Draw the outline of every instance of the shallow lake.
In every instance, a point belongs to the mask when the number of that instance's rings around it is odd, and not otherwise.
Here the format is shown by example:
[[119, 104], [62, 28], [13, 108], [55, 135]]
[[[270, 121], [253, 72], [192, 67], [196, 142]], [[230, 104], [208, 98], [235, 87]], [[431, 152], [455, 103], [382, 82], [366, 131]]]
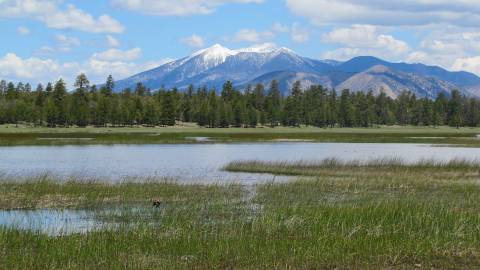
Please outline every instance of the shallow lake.
[[229, 162], [238, 160], [293, 161], [301, 160], [310, 161], [320, 160], [333, 157], [344, 160], [364, 160], [397, 157], [409, 162], [425, 159], [431, 159], [445, 161], [457, 158], [474, 160], [480, 158], [480, 148], [440, 147], [436, 146], [412, 144], [374, 144], [284, 142], [280, 143], [242, 144], [199, 144], [177, 145], [136, 145], [90, 146], [36, 146], [0, 147], [0, 173], [10, 176], [26, 177], [43, 173], [49, 173], [63, 177], [74, 176], [84, 178], [93, 178], [116, 182], [131, 177], [138, 177], [142, 178], [151, 177], [174, 179], [186, 183], [198, 182], [203, 183], [222, 183], [235, 182], [245, 184], [250, 184], [272, 180], [274, 176], [268, 175], [233, 173], [225, 172], [220, 169]]

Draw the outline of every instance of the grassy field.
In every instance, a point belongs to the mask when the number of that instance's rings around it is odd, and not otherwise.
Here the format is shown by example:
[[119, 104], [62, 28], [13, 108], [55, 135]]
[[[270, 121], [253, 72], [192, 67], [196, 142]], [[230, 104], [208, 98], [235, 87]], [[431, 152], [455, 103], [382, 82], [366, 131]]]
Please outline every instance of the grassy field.
[[[8, 179], [0, 182], [0, 209], [44, 209], [121, 207], [124, 212], [113, 217], [124, 221], [126, 225], [83, 234], [75, 234], [56, 237], [12, 228], [0, 228], [0, 269], [278, 269], [478, 269], [480, 265], [480, 207], [479, 164], [458, 161], [447, 163], [425, 162], [408, 166], [397, 160], [345, 163], [330, 159], [316, 163], [280, 163], [236, 162], [227, 166], [226, 170], [298, 175], [300, 179], [287, 183], [271, 183], [250, 187], [234, 185], [224, 186], [181, 185], [164, 182], [109, 184], [94, 182], [74, 182], [60, 183], [48, 177], [42, 177], [18, 184]], [[131, 207], [142, 207], [143, 215], [131, 214]], [[161, 208], [151, 207], [152, 200], [161, 201]], [[137, 226], [127, 226], [133, 220]]]
[[153, 144], [198, 143], [195, 137], [207, 137], [208, 141], [201, 141], [205, 143], [264, 142], [295, 141], [336, 142], [381, 143], [413, 143], [444, 144], [474, 147], [480, 147], [480, 139], [476, 136], [480, 134], [480, 128], [463, 128], [459, 129], [447, 127], [395, 127], [357, 128], [330, 128], [326, 129], [309, 127], [295, 128], [280, 127], [276, 128], [261, 128], [249, 129], [241, 128], [219, 129], [210, 129], [191, 126], [156, 128], [135, 127], [129, 128], [95, 128], [91, 127], [83, 128], [37, 128], [21, 126], [17, 127], [13, 125], [0, 126], [0, 146], [29, 145], [67, 145], [116, 144]]

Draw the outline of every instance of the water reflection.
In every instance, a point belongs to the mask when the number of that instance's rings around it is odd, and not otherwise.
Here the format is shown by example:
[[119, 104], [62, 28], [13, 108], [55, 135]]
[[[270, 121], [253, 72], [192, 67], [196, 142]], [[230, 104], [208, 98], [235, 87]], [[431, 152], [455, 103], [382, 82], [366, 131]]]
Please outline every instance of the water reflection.
[[446, 161], [457, 158], [468, 159], [478, 159], [480, 155], [480, 148], [434, 147], [428, 145], [410, 144], [378, 144], [283, 142], [281, 143], [247, 144], [199, 144], [177, 145], [149, 145], [79, 146], [52, 146], [0, 147], [0, 172], [8, 175], [23, 176], [30, 176], [45, 172], [64, 177], [76, 176], [114, 181], [120, 181], [126, 178], [137, 177], [143, 178], [151, 177], [175, 179], [182, 182], [221, 183], [236, 182], [244, 184], [251, 184], [273, 180], [273, 176], [243, 173], [239, 174], [221, 171], [222, 167], [231, 161], [240, 160], [285, 161], [314, 161], [332, 157], [344, 160], [364, 160], [396, 157], [412, 162], [423, 159], [432, 159], [442, 161]]
[[85, 233], [97, 229], [103, 224], [95, 219], [95, 215], [91, 212], [84, 210], [64, 210], [44, 209], [42, 210], [10, 210], [0, 211], [0, 225], [5, 227], [25, 230], [29, 230], [34, 232], [46, 234], [54, 236], [77, 233]]

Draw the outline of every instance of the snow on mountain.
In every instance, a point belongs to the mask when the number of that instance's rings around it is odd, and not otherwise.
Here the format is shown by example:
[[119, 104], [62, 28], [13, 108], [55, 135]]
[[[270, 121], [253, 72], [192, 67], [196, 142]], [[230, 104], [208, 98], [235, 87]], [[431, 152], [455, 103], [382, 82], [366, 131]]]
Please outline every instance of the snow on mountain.
[[160, 87], [184, 89], [191, 84], [198, 86], [205, 86], [219, 90], [226, 80], [230, 80], [239, 88], [255, 83], [266, 83], [274, 79], [279, 81], [283, 92], [288, 93], [290, 87], [295, 80], [300, 80], [306, 88], [313, 84], [321, 84], [326, 87], [340, 89], [348, 88], [354, 91], [367, 91], [371, 89], [378, 92], [382, 89], [395, 98], [402, 90], [410, 90], [422, 97], [433, 97], [439, 92], [460, 89], [467, 95], [480, 96], [480, 77], [467, 72], [450, 72], [439, 67], [435, 67], [419, 64], [391, 63], [371, 56], [357, 57], [345, 62], [341, 62], [333, 60], [316, 60], [300, 56], [292, 50], [284, 47], [278, 47], [272, 43], [266, 43], [246, 48], [232, 50], [217, 44], [205, 49], [200, 50], [188, 56], [117, 82], [115, 90], [119, 91], [128, 87], [134, 88], [138, 82], [152, 89], [159, 89]]
[[196, 52], [181, 61], [182, 64], [192, 59], [197, 58], [201, 59], [200, 64], [204, 64], [204, 67], [209, 68], [214, 67], [222, 63], [224, 63], [228, 56], [229, 57], [235, 55], [239, 52], [231, 50], [219, 44], [212, 45], [213, 46]]

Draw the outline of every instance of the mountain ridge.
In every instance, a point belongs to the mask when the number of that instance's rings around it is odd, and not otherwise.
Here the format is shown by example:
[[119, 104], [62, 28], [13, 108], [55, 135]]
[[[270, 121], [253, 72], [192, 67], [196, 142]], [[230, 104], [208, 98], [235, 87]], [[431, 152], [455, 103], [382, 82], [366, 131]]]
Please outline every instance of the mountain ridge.
[[432, 98], [440, 92], [449, 92], [454, 89], [458, 89], [468, 96], [480, 96], [480, 76], [464, 71], [449, 71], [437, 66], [430, 66], [419, 63], [412, 64], [406, 63], [393, 63], [371, 56], [359, 56], [343, 62], [332, 60], [317, 60], [301, 56], [290, 49], [283, 47], [277, 47], [273, 44], [268, 43], [236, 50], [229, 49], [219, 44], [198, 51], [186, 57], [170, 62], [158, 67], [132, 76], [117, 82], [116, 87], [117, 92], [128, 87], [133, 89], [138, 82], [152, 89], [158, 89], [162, 87], [184, 89], [190, 85], [203, 86], [219, 90], [225, 81], [231, 80], [237, 88], [244, 89], [248, 84], [267, 83], [275, 79], [279, 81], [282, 92], [286, 94], [295, 80], [300, 80], [305, 88], [313, 84], [320, 84], [326, 87], [339, 90], [347, 88], [353, 91], [367, 91], [371, 90], [378, 93], [382, 88], [390, 96], [394, 98], [405, 90], [409, 90], [418, 96]]

